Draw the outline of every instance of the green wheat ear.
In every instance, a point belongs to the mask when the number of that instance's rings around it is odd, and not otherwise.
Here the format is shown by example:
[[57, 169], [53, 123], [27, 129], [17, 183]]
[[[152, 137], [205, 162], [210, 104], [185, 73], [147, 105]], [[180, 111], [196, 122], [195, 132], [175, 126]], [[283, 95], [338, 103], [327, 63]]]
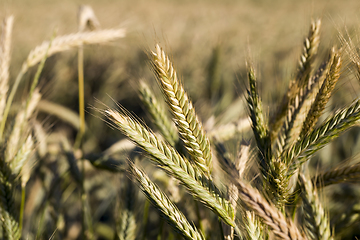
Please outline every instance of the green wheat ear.
[[171, 62], [159, 45], [156, 45], [156, 50], [152, 54], [153, 59], [152, 64], [154, 71], [161, 86], [169, 107], [174, 115], [175, 122], [181, 137], [184, 142], [187, 149], [197, 165], [206, 175], [210, 176], [212, 167], [212, 159], [210, 142], [206, 135], [201, 123], [198, 119], [193, 106], [177, 76], [175, 69], [173, 67]]

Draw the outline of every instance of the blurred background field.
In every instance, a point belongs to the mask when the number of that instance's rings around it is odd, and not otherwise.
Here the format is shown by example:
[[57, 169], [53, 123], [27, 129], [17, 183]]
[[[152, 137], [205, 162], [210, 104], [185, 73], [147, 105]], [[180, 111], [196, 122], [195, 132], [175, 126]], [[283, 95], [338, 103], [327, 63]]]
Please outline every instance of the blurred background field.
[[[102, 103], [115, 108], [117, 102], [151, 126], [151, 122], [138, 96], [138, 81], [144, 78], [157, 94], [161, 95], [150, 67], [147, 51], [154, 49], [155, 43], [159, 42], [171, 56], [179, 75], [203, 122], [216, 126], [245, 118], [247, 113], [246, 106], [242, 104], [246, 87], [246, 60], [250, 56], [256, 67], [260, 81], [260, 90], [269, 116], [275, 108], [274, 104], [280, 101], [294, 75], [304, 38], [307, 34], [311, 19], [322, 18], [320, 53], [324, 55], [329, 47], [335, 44], [339, 46], [338, 31], [343, 32], [345, 25], [352, 37], [356, 38], [360, 29], [360, 1], [314, 1], [267, 1], [263, 0], [247, 1], [236, 0], [210, 1], [141, 0], [123, 1], [107, 0], [97, 1], [1, 0], [0, 5], [0, 18], [14, 14], [14, 21], [10, 78], [13, 82], [30, 50], [45, 40], [49, 40], [55, 31], [59, 35], [77, 32], [77, 12], [80, 4], [88, 4], [93, 8], [102, 28], [127, 28], [127, 34], [125, 38], [104, 45], [84, 47], [85, 98], [87, 131], [84, 140], [83, 155], [92, 161], [103, 156], [104, 151], [123, 138], [120, 132], [109, 128], [92, 106], [102, 108]], [[79, 239], [79, 194], [69, 177], [62, 177], [58, 187], [59, 202], [50, 202], [41, 234], [35, 229], [40, 220], [37, 211], [40, 203], [38, 199], [47, 193], [38, 186], [39, 182], [34, 176], [28, 189], [38, 189], [35, 196], [28, 192], [24, 229], [25, 233], [34, 238], [38, 233], [41, 239], [48, 239], [57, 228], [56, 238]], [[48, 58], [39, 82], [43, 99], [63, 106], [78, 113], [77, 51], [73, 49]], [[111, 230], [117, 216], [112, 210], [122, 186], [118, 176], [96, 170], [89, 165], [87, 186], [89, 190], [90, 208], [93, 215], [95, 236], [111, 240]], [[71, 147], [74, 143], [77, 131], [69, 122], [40, 110], [37, 117], [45, 130], [49, 140], [45, 148], [47, 163], [52, 175], [36, 168], [46, 186], [47, 174], [51, 180], [60, 171], [63, 165], [60, 160], [66, 161], [50, 151], [60, 151], [54, 142], [64, 138]], [[360, 143], [357, 128], [322, 151], [318, 158], [328, 167], [359, 153]], [[350, 102], [359, 95], [359, 82], [345, 65], [345, 74], [336, 87], [335, 96], [329, 104], [325, 114]], [[16, 98], [20, 101], [28, 90], [36, 68], [34, 68], [24, 78]], [[235, 155], [236, 143], [242, 139], [249, 140], [253, 135], [248, 131], [239, 133], [233, 149]], [[351, 199], [355, 199], [360, 193], [350, 185], [345, 185]], [[113, 156], [118, 162], [125, 162], [129, 155]], [[148, 239], [154, 239], [158, 231], [155, 226]], [[344, 190], [328, 190], [341, 196]], [[160, 221], [156, 214], [154, 223]], [[140, 212], [138, 219], [143, 218]]]

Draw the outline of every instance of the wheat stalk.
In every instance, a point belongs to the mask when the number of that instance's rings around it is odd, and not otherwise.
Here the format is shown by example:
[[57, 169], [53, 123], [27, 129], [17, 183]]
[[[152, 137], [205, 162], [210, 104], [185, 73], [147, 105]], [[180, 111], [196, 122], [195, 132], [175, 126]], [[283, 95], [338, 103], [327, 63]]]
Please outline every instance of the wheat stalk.
[[213, 182], [204, 175], [201, 170], [196, 167], [194, 167], [179, 154], [176, 150], [157, 138], [153, 133], [129, 117], [109, 109], [105, 111], [105, 113], [109, 119], [113, 121], [127, 136], [150, 154], [155, 162], [159, 164], [171, 173], [176, 178], [186, 186], [192, 194], [203, 202], [207, 206], [215, 212], [228, 224], [235, 227], [234, 216], [233, 210], [228, 201], [223, 198]]
[[140, 185], [141, 189], [150, 201], [155, 205], [157, 209], [163, 213], [162, 215], [173, 228], [182, 235], [185, 239], [194, 240], [203, 240], [204, 238], [188, 221], [182, 213], [158, 187], [148, 178], [144, 172], [138, 169], [135, 165], [131, 165], [131, 171], [134, 176]]
[[200, 121], [199, 121], [192, 103], [185, 92], [183, 87], [177, 77], [177, 75], [169, 59], [159, 45], [156, 45], [155, 52], [152, 52], [153, 60], [152, 65], [166, 98], [168, 105], [172, 111], [175, 121], [177, 127], [182, 139], [185, 144], [187, 149], [193, 158], [195, 162], [206, 175], [211, 176], [212, 160], [210, 142], [205, 133]]
[[160, 131], [166, 140], [173, 146], [177, 143], [179, 139], [177, 131], [174, 125], [169, 119], [164, 109], [160, 104], [153, 93], [148, 85], [144, 81], [140, 81], [140, 86], [139, 90], [141, 99], [151, 116], [153, 121], [156, 126]]
[[301, 196], [303, 203], [302, 208], [303, 206], [304, 222], [304, 228], [309, 238], [309, 239], [320, 240], [329, 240], [334, 238], [331, 235], [330, 223], [326, 213], [325, 212], [318, 197], [316, 189], [313, 188], [312, 181], [304, 176], [303, 174], [299, 174], [299, 181], [301, 189], [302, 189]]

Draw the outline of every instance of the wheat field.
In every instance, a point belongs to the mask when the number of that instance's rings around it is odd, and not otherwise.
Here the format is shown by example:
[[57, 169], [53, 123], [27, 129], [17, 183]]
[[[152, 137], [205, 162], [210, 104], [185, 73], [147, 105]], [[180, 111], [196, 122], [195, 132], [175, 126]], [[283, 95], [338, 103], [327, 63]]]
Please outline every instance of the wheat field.
[[359, 165], [360, 71], [358, 1], [232, 1], [167, 1], [159, 0], [122, 2], [110, 1], [83, 1], [5, 0], [0, 3], [1, 30], [0, 50], [0, 239], [117, 239], [121, 240], [148, 239], [221, 239], [225, 240], [250, 239], [358, 239], [360, 235], [359, 191], [360, 169]]

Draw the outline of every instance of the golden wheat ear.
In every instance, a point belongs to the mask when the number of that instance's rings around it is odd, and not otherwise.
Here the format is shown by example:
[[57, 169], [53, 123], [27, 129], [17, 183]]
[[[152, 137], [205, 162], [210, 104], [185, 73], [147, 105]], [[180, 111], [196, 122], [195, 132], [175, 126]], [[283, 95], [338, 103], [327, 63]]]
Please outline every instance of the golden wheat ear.
[[175, 70], [171, 62], [159, 45], [156, 45], [155, 52], [152, 52], [153, 61], [152, 62], [153, 69], [161, 86], [169, 107], [173, 113], [174, 119], [182, 140], [197, 166], [208, 176], [211, 176], [212, 162], [212, 158], [210, 142], [195, 112], [192, 102], [191, 102], [178, 78]]

